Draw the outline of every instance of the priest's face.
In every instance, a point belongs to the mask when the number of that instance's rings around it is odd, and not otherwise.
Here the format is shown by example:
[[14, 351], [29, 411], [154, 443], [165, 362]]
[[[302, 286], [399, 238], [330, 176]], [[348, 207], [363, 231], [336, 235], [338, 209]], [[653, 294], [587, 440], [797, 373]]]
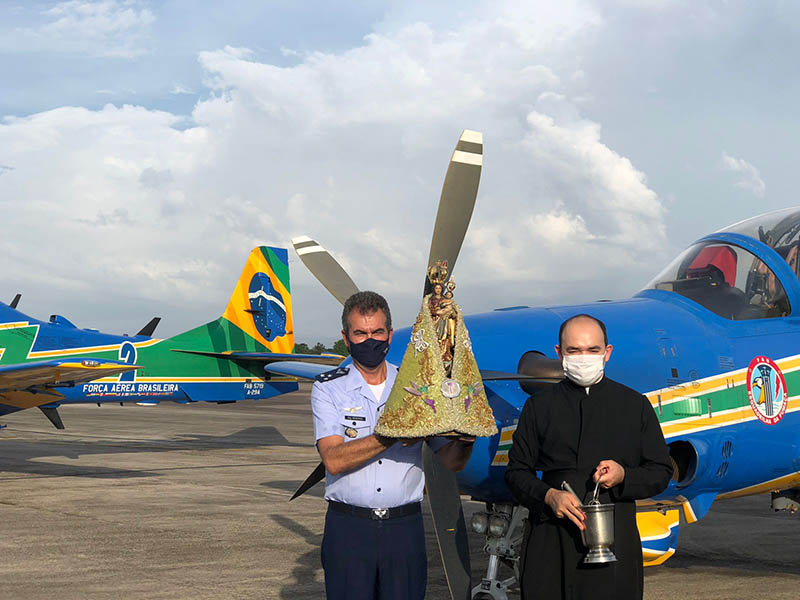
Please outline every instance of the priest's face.
[[604, 334], [601, 328], [594, 320], [586, 318], [578, 318], [568, 323], [563, 332], [560, 345], [554, 346], [560, 360], [566, 355], [604, 355], [605, 362], [609, 361], [613, 346], [605, 344]]

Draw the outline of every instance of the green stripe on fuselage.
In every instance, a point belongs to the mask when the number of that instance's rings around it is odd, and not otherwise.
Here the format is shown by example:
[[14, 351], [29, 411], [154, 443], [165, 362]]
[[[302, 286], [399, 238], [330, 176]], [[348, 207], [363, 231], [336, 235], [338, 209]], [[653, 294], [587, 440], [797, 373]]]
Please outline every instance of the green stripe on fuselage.
[[659, 420], [662, 424], [681, 419], [694, 416], [708, 416], [708, 400], [711, 400], [711, 414], [719, 412], [743, 407], [749, 403], [744, 384], [733, 387], [711, 392], [702, 392], [694, 396], [688, 389], [684, 400], [671, 400], [669, 404], [662, 404], [660, 411], [657, 402], [654, 406]]

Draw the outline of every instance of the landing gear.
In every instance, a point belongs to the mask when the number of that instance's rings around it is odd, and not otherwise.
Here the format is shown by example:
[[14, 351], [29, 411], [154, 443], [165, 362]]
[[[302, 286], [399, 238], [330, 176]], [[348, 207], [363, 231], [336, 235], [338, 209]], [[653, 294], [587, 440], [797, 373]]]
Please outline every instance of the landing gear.
[[[474, 532], [486, 534], [485, 551], [490, 555], [486, 575], [480, 583], [472, 589], [471, 600], [509, 600], [508, 590], [514, 583], [519, 581], [519, 567], [520, 549], [523, 536], [523, 527], [528, 511], [524, 507], [507, 504], [496, 504], [486, 503], [486, 511], [474, 514], [471, 520], [471, 527]], [[497, 578], [501, 562], [514, 571], [514, 576], [503, 580]]]
[[793, 488], [777, 492], [772, 492], [771, 497], [771, 507], [776, 511], [786, 510], [791, 514], [795, 514], [800, 508], [800, 488]]

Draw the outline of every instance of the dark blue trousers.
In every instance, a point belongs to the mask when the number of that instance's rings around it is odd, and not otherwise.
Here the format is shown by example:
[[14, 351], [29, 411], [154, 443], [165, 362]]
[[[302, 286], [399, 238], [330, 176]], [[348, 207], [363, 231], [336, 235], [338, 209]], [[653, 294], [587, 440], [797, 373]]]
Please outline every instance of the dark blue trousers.
[[339, 513], [328, 508], [321, 550], [327, 600], [424, 600], [427, 580], [427, 564], [422, 514], [384, 520], [372, 520]]

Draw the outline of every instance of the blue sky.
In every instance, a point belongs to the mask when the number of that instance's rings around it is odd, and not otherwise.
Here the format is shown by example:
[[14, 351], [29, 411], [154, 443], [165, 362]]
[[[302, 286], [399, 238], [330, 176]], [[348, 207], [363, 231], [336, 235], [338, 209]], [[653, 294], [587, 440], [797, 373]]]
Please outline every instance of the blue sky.
[[[444, 169], [461, 128], [482, 130], [486, 157], [476, 212], [456, 274], [460, 301], [467, 314], [503, 305], [563, 303], [631, 295], [692, 239], [745, 217], [794, 204], [798, 91], [800, 7], [790, 2], [589, 1], [541, 2], [243, 2], [229, 3], [129, 0], [73, 0], [65, 2], [0, 2], [0, 201], [7, 226], [0, 247], [6, 297], [24, 292], [23, 308], [38, 317], [60, 312], [82, 325], [115, 332], [132, 331], [154, 314], [163, 315], [162, 336], [211, 319], [221, 312], [251, 246], [263, 243], [286, 246], [293, 235], [310, 234], [335, 253], [361, 287], [385, 292], [400, 324], [413, 318]], [[307, 341], [335, 339], [338, 305], [291, 258], [297, 335]]]

